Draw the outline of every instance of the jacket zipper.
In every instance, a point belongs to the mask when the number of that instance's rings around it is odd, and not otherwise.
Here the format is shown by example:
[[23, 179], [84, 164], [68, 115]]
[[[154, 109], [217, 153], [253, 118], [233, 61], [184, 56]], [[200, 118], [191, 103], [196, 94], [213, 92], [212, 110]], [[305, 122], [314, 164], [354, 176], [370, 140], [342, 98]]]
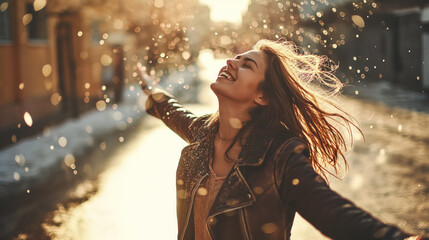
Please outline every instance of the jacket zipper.
[[242, 209], [244, 208], [240, 209], [241, 220], [244, 230], [246, 239], [249, 240], [250, 240], [250, 235], [248, 231], [247, 225], [244, 214], [244, 209]]
[[188, 212], [186, 220], [185, 229], [184, 227], [182, 235], [180, 239], [183, 240], [186, 232], [187, 226], [188, 228], [191, 212], [193, 207], [194, 197], [197, 190], [201, 183], [209, 174], [208, 173], [202, 177], [194, 188], [191, 194], [191, 200], [190, 205], [188, 209]]
[[[208, 217], [208, 219], [212, 218], [216, 216], [224, 213], [229, 212], [242, 208], [252, 205], [250, 204], [252, 203], [240, 206], [233, 208], [228, 209], [211, 216]], [[208, 224], [206, 224], [207, 230], [209, 230], [209, 233], [210, 239], [213, 239], [211, 235], [211, 232], [209, 226], [208, 228]], [[247, 231], [247, 226], [245, 230], [246, 232], [246, 236], [247, 234], [248, 239], [251, 239], [248, 237], [249, 235]], [[244, 220], [243, 218], [242, 220]]]
[[[243, 205], [235, 207], [236, 208], [230, 208], [223, 211], [219, 212], [216, 214], [208, 217], [207, 219], [209, 219], [221, 214], [239, 209], [241, 209], [240, 214], [241, 216], [240, 221], [241, 221], [244, 228], [245, 228], [244, 230], [246, 239], [250, 240], [250, 235], [249, 235], [247, 226], [246, 222], [244, 218], [244, 212], [243, 208], [248, 206], [252, 205], [252, 203], [248, 203], [248, 204]], [[206, 222], [206, 227], [209, 233], [209, 236], [211, 240], [213, 240], [211, 233], [210, 228]], [[235, 168], [239, 175], [240, 173], [241, 177], [242, 175], [236, 164], [233, 168]], [[206, 221], [207, 223], [207, 220]]]

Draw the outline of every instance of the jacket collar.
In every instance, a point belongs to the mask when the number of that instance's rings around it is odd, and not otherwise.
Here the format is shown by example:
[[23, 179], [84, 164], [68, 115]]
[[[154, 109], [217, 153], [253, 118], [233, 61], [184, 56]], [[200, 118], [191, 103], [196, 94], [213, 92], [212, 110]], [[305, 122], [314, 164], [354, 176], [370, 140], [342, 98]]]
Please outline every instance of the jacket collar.
[[249, 135], [244, 146], [241, 151], [238, 158], [237, 163], [238, 166], [259, 166], [263, 163], [266, 154], [273, 140], [272, 135], [267, 134], [259, 133], [253, 131]]
[[[251, 132], [247, 138], [245, 143], [242, 148], [241, 152], [239, 154], [237, 161], [237, 166], [258, 166], [262, 164], [265, 158], [265, 156], [273, 140], [273, 136], [274, 135], [255, 131], [251, 131]], [[206, 136], [202, 141], [208, 141], [208, 144], [211, 144], [211, 148], [207, 149], [212, 149], [214, 145], [214, 140], [218, 130], [219, 124], [217, 123], [207, 129], [208, 134]], [[210, 153], [213, 151], [209, 151]]]
[[[181, 183], [184, 183], [184, 186], [177, 186], [181, 189], [184, 189], [186, 194], [183, 194], [185, 198], [191, 197], [191, 194], [199, 182], [209, 174], [209, 160], [213, 151], [214, 141], [216, 133], [219, 125], [215, 124], [212, 126], [204, 126], [198, 133], [201, 137], [194, 143], [189, 145], [182, 151], [181, 162], [178, 167], [177, 176]], [[231, 170], [225, 181], [232, 176], [232, 172], [237, 171], [238, 167], [251, 166], [259, 166], [263, 163], [266, 154], [272, 142], [272, 135], [254, 132], [251, 132], [242, 148], [238, 158], [237, 163]], [[236, 176], [244, 181], [244, 178], [241, 174]], [[248, 192], [246, 192], [247, 197]]]

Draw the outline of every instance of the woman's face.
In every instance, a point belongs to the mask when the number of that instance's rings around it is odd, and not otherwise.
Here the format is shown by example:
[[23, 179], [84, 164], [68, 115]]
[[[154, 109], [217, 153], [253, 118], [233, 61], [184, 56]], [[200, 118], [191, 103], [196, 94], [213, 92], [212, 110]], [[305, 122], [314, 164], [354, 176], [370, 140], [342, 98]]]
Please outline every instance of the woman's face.
[[260, 82], [264, 80], [265, 76], [267, 56], [262, 51], [256, 50], [252, 50], [236, 56], [234, 59], [227, 59], [226, 66], [222, 67], [215, 82], [211, 84], [211, 88], [217, 96], [219, 100], [227, 100], [252, 106], [256, 104], [261, 104], [260, 100], [263, 96], [262, 92], [258, 88]]

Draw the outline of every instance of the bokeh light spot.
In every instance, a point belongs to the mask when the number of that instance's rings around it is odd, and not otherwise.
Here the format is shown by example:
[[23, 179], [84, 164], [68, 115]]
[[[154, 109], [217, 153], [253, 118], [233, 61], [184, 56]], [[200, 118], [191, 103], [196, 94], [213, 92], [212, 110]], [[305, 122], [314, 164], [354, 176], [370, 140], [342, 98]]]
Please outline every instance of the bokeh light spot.
[[25, 122], [30, 128], [33, 124], [33, 120], [31, 116], [28, 112], [25, 112], [23, 116]]
[[19, 181], [20, 179], [20, 174], [18, 172], [14, 172], [13, 176], [16, 181]]
[[22, 154], [19, 154], [15, 155], [15, 160], [18, 165], [22, 167], [23, 165], [24, 167], [25, 162], [25, 158]]
[[39, 11], [43, 9], [46, 5], [46, 0], [35, 0], [33, 4], [34, 8], [35, 11]]
[[241, 120], [240, 120], [237, 118], [230, 118], [229, 121], [231, 127], [235, 129], [240, 129], [242, 128], [242, 124]]
[[50, 64], [47, 64], [43, 66], [42, 69], [42, 73], [44, 77], [49, 77], [52, 71], [52, 68]]
[[184, 51], [183, 53], [182, 51], [182, 55], [183, 59], [188, 60], [190, 57], [191, 56], [189, 52], [188, 51]]
[[256, 194], [261, 194], [265, 191], [264, 190], [262, 187], [258, 186], [257, 186], [253, 188], [253, 192]]
[[202, 187], [200, 187], [197, 192], [198, 194], [202, 196], [206, 196], [208, 192], [206, 188]]
[[32, 14], [28, 13], [24, 15], [22, 19], [23, 25], [27, 25], [31, 22], [33, 18]]
[[154, 0], [154, 5], [156, 8], [160, 8], [164, 7], [164, 1], [162, 0]]
[[66, 154], [64, 158], [64, 161], [65, 165], [73, 169], [74, 167], [75, 169], [75, 157], [71, 154]]
[[59, 93], [55, 93], [53, 94], [52, 94], [50, 99], [51, 103], [51, 104], [55, 106], [59, 104], [59, 103], [62, 99], [62, 98]]
[[107, 67], [108, 66], [112, 63], [113, 60], [112, 59], [109, 55], [105, 54], [103, 54], [100, 59], [100, 61], [102, 65]]
[[277, 230], [278, 232], [278, 226], [274, 223], [269, 222], [271, 223], [267, 223], [263, 225], [262, 224], [261, 230], [266, 234], [271, 234], [276, 232]]
[[358, 27], [363, 28], [365, 27], [365, 23], [363, 18], [361, 16], [357, 15], [353, 15], [352, 18], [353, 23], [357, 25]]
[[58, 139], [58, 143], [61, 147], [65, 147], [67, 145], [67, 141], [66, 137], [63, 136]]
[[8, 2], [4, 2], [0, 4], [0, 12], [3, 12], [7, 10], [8, 8]]
[[100, 100], [96, 102], [96, 107], [98, 111], [104, 111], [106, 109], [106, 105], [107, 106], [105, 101], [101, 100]]
[[300, 182], [301, 181], [297, 178], [294, 178], [292, 181], [292, 185], [297, 186]]

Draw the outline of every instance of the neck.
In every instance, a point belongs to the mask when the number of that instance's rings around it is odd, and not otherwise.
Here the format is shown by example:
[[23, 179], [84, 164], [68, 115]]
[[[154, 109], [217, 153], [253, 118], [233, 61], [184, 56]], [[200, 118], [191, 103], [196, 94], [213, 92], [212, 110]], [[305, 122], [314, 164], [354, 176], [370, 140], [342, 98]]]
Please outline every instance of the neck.
[[233, 140], [240, 130], [242, 125], [247, 121], [251, 119], [248, 113], [248, 109], [239, 104], [235, 104], [227, 103], [223, 104], [219, 101], [219, 131], [218, 133], [221, 140]]

